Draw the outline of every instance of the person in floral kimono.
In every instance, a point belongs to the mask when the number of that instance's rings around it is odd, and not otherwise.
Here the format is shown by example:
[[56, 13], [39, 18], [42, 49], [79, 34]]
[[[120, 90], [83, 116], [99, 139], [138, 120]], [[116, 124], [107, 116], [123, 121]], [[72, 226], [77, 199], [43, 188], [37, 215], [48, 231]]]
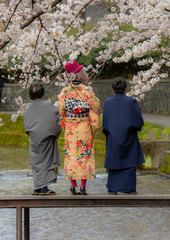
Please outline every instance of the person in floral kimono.
[[[88, 75], [83, 68], [83, 65], [79, 65], [76, 61], [69, 61], [65, 66], [65, 70], [69, 79], [70, 75], [75, 77], [70, 82], [68, 86], [61, 90], [59, 98], [59, 103], [60, 113], [62, 120], [62, 126], [65, 133], [65, 148], [64, 165], [65, 179], [69, 179], [71, 181], [71, 185], [70, 190], [73, 195], [79, 194], [86, 195], [86, 183], [87, 179], [93, 179], [96, 177], [95, 168], [94, 141], [93, 137], [99, 126], [100, 100], [96, 97], [94, 92], [92, 88], [84, 84], [88, 82]], [[81, 180], [80, 192], [76, 191], [77, 184], [76, 180]]]

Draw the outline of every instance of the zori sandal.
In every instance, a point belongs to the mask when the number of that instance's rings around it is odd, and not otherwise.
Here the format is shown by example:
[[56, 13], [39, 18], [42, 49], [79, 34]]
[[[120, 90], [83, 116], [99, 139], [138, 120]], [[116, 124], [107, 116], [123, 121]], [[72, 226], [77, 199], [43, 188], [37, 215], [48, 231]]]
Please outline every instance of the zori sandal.
[[46, 187], [42, 188], [40, 193], [38, 194], [41, 195], [56, 195], [56, 192], [52, 191], [53, 190], [48, 189], [47, 185]]
[[56, 192], [55, 192], [51, 190], [47, 191], [49, 192], [40, 192], [39, 195], [56, 195]]
[[35, 189], [33, 193], [31, 194], [34, 195], [39, 195], [41, 191], [41, 189]]

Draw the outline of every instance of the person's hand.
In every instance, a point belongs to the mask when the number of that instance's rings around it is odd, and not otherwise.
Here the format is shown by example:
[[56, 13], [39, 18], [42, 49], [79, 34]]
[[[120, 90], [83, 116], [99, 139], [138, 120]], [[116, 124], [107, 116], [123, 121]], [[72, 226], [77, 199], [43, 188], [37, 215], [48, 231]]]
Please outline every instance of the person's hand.
[[54, 169], [54, 170], [57, 176], [58, 174], [58, 167], [57, 167], [55, 168]]
[[98, 128], [92, 127], [93, 137], [95, 135], [98, 130]]

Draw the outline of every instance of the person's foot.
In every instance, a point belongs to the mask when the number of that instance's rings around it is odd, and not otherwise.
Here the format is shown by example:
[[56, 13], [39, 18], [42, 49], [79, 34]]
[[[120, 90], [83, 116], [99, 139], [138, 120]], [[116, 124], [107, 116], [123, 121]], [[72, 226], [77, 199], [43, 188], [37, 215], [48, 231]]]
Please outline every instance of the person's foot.
[[111, 195], [117, 195], [117, 192], [114, 192], [108, 191], [108, 194]]
[[34, 189], [34, 193], [33, 191], [32, 195], [39, 195], [41, 191], [41, 189]]
[[125, 192], [125, 194], [133, 195], [137, 195], [137, 191], [133, 191], [129, 192]]
[[71, 186], [70, 189], [70, 191], [72, 195], [76, 195], [76, 190], [75, 186]]
[[46, 187], [41, 188], [41, 192], [38, 194], [43, 195], [56, 195], [56, 192], [52, 191], [53, 190], [48, 189], [47, 185]]
[[58, 167], [57, 167], [55, 168], [54, 169], [54, 170], [57, 176], [58, 174]]
[[87, 195], [87, 193], [85, 187], [81, 186], [80, 189], [80, 194], [83, 195]]
[[137, 195], [137, 191], [134, 191], [132, 192], [127, 193], [130, 195]]

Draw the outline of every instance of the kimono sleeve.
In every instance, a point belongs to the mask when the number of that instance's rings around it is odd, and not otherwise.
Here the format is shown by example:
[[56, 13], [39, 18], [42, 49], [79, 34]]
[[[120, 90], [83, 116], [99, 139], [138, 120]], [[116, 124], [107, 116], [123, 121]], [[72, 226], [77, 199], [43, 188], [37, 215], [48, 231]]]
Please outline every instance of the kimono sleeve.
[[94, 92], [92, 88], [91, 90], [89, 100], [90, 107], [91, 107], [89, 112], [89, 116], [91, 124], [91, 125], [93, 128], [95, 134], [98, 129], [99, 127], [100, 115], [99, 117], [100, 111], [100, 100], [96, 97]]
[[95, 113], [99, 115], [100, 113], [100, 101], [96, 96], [92, 88], [89, 95], [89, 98], [88, 103], [90, 104], [91, 108], [91, 110], [95, 112]]
[[62, 130], [60, 118], [59, 112], [59, 108], [54, 106], [55, 105], [51, 104], [51, 110], [52, 108], [54, 119], [53, 117], [54, 123], [54, 128], [51, 124], [51, 130], [54, 131], [54, 135], [57, 139], [58, 138]]
[[94, 135], [97, 131], [99, 127], [100, 117], [97, 113], [90, 109], [89, 114], [90, 121], [92, 128], [93, 126], [94, 133]]
[[131, 103], [132, 117], [133, 115], [132, 123], [132, 127], [136, 129], [138, 131], [140, 131], [143, 125], [144, 124], [142, 115], [141, 110], [138, 103], [136, 99], [133, 98], [132, 102]]
[[103, 119], [102, 126], [102, 130], [106, 137], [109, 133], [108, 128], [107, 118], [108, 120], [108, 112], [107, 105], [108, 104], [104, 103], [103, 112]]

